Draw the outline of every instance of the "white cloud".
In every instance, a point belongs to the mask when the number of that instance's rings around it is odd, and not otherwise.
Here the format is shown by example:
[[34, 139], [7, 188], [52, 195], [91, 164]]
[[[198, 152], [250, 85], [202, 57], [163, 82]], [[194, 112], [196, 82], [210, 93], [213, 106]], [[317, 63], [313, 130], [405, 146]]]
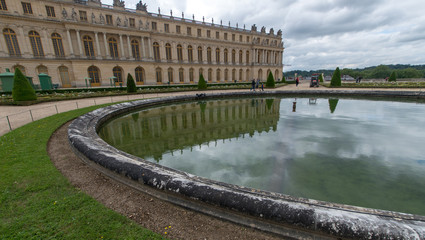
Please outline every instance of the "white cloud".
[[[223, 19], [223, 25], [228, 25], [230, 20], [232, 27], [238, 23], [240, 28], [245, 24], [248, 30], [254, 23], [259, 27], [274, 28], [275, 30], [282, 29], [285, 45], [284, 64], [292, 66], [284, 67], [284, 71], [295, 70], [331, 69], [348, 67], [353, 68], [384, 64], [425, 64], [425, 25], [424, 2], [412, 0], [354, 0], [231, 0], [218, 0], [214, 1], [198, 0], [147, 0], [148, 11], [157, 13], [159, 6], [163, 14], [168, 14], [173, 9], [173, 15], [180, 16], [183, 11], [186, 18], [191, 18], [193, 13], [196, 20], [201, 20], [204, 16], [206, 21], [218, 23]], [[133, 8], [139, 0], [126, 0], [126, 7]], [[102, 3], [111, 5], [114, 0], [103, 0]]]

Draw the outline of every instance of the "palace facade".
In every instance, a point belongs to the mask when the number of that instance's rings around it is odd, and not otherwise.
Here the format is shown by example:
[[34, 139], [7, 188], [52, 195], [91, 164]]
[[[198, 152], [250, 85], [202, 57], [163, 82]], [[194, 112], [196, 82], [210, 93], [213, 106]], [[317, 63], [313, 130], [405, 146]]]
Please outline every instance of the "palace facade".
[[0, 0], [0, 27], [3, 36], [0, 37], [0, 73], [5, 72], [7, 68], [13, 73], [15, 68], [21, 69], [26, 76], [33, 77], [34, 84], [39, 84], [38, 74], [45, 73], [52, 77], [52, 82], [60, 87], [110, 86], [114, 84], [125, 83], [128, 72], [132, 75], [138, 85], [197, 83], [200, 73], [210, 83], [249, 81], [253, 79], [266, 80], [270, 71], [278, 81], [282, 77], [282, 57], [284, 49], [281, 29], [276, 34], [272, 28], [267, 33], [264, 26], [259, 32], [255, 25], [248, 29], [218, 23], [201, 21], [180, 17], [158, 13], [147, 12], [147, 6], [140, 1], [135, 9], [125, 8], [123, 1], [115, 0], [113, 6], [102, 4], [100, 0]]

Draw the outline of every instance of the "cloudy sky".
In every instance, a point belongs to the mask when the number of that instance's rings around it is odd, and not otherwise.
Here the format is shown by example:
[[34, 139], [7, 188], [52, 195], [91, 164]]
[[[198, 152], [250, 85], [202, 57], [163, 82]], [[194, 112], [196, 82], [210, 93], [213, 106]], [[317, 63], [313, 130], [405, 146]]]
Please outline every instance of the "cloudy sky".
[[[147, 3], [149, 12], [157, 13], [160, 6], [161, 13], [169, 15], [171, 9], [174, 16], [181, 16], [183, 11], [186, 18], [190, 18], [194, 14], [196, 20], [202, 20], [203, 15], [209, 23], [213, 19], [216, 24], [222, 19], [224, 24], [230, 23], [235, 27], [237, 22], [240, 28], [245, 24], [248, 30], [255, 23], [259, 30], [264, 25], [268, 32], [271, 27], [276, 31], [282, 28], [285, 51], [283, 57], [284, 71], [297, 70], [308, 70], [344, 68], [360, 68], [382, 64], [425, 64], [425, 1], [411, 0], [260, 0], [144, 0], [143, 3]], [[135, 9], [136, 4], [140, 0], [125, 0], [126, 7]], [[113, 0], [102, 0], [102, 3], [112, 5]]]

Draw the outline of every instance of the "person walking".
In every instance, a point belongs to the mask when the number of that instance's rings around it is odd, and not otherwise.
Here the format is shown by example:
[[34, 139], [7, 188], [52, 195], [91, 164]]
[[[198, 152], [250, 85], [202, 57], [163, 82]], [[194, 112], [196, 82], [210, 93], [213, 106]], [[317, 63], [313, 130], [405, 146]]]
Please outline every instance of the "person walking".
[[299, 82], [299, 78], [297, 76], [296, 81], [296, 88], [298, 86]]
[[255, 91], [255, 87], [256, 83], [254, 78], [251, 83], [252, 85], [252, 86], [251, 90]]

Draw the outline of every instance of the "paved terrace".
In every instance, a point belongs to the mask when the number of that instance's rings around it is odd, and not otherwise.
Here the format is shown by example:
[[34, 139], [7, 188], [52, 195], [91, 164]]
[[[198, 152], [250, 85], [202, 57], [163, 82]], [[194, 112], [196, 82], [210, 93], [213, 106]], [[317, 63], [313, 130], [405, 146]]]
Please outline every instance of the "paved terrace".
[[[113, 96], [81, 99], [42, 103], [28, 106], [0, 106], [0, 136], [1, 136], [12, 130], [31, 122], [59, 113], [90, 106], [108, 103], [159, 97], [172, 96], [176, 96], [200, 93], [204, 93], [202, 90], [198, 92], [181, 92], [165, 93], [143, 94], [120, 96]], [[292, 84], [282, 87], [274, 89], [266, 89], [263, 91], [273, 91], [277, 90], [282, 91], [291, 91], [298, 90], [308, 91], [312, 90], [327, 91], [335, 90], [324, 87], [314, 88], [309, 88], [309, 80], [304, 80], [297, 86]], [[371, 88], [351, 89], [337, 88], [340, 90], [353, 92], [358, 91], [397, 91], [424, 92], [425, 95], [425, 89], [416, 89], [408, 88], [393, 89]], [[218, 90], [206, 91], [205, 93], [236, 92], [244, 92], [251, 91], [248, 89], [240, 89], [236, 90]]]

